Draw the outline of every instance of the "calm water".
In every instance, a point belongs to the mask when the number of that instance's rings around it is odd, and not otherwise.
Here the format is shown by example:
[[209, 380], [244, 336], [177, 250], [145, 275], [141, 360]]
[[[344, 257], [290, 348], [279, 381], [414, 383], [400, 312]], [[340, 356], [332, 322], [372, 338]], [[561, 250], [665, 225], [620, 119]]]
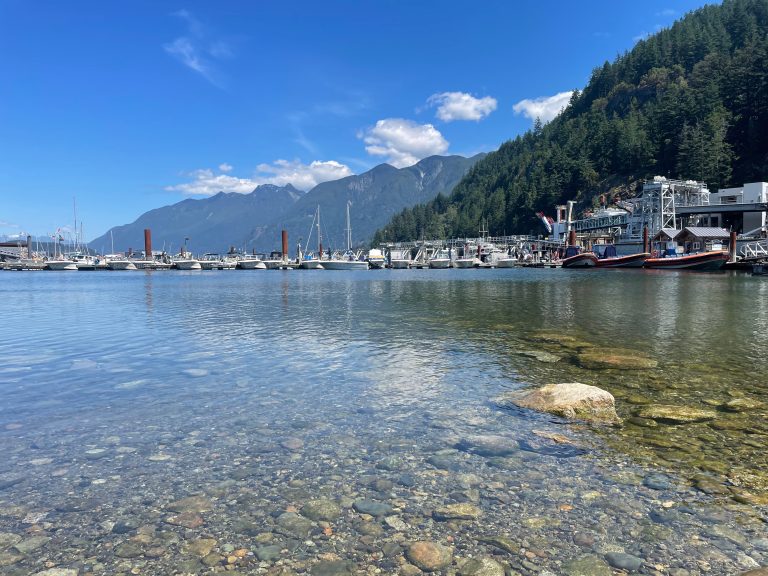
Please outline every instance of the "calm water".
[[[0, 273], [0, 358], [0, 573], [22, 575], [58, 566], [79, 574], [254, 573], [413, 573], [404, 551], [417, 539], [440, 543], [453, 551], [452, 572], [469, 557], [488, 557], [508, 567], [511, 574], [611, 574], [608, 563], [639, 562], [647, 574], [737, 574], [768, 563], [768, 384], [768, 281], [748, 276], [635, 271], [456, 270], [452, 271], [290, 272]], [[539, 414], [500, 408], [493, 400], [506, 391], [557, 382], [584, 382], [613, 392], [623, 427], [594, 428]], [[657, 367], [639, 370], [586, 366], [580, 354], [594, 349], [655, 359]], [[716, 418], [677, 426], [639, 415], [657, 404], [712, 410]], [[434, 509], [464, 503], [469, 518], [444, 520]], [[341, 513], [316, 514], [303, 507], [318, 498]], [[572, 444], [552, 441], [553, 434], [566, 435]]]

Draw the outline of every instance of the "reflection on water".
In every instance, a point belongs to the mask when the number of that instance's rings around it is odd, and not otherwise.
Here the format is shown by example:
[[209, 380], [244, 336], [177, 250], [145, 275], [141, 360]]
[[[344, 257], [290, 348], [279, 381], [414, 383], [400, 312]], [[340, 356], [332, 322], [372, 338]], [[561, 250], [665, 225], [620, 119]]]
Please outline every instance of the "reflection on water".
[[[768, 484], [765, 369], [768, 319], [766, 281], [753, 277], [641, 271], [461, 270], [456, 271], [105, 273], [2, 274], [0, 308], [5, 324], [0, 371], [0, 534], [0, 567], [14, 575], [45, 568], [44, 561], [93, 573], [182, 570], [196, 574], [212, 567], [267, 568], [278, 561], [297, 572], [333, 559], [394, 573], [405, 564], [408, 541], [452, 542], [455, 564], [469, 556], [490, 556], [522, 574], [577, 572], [568, 562], [593, 562], [597, 574], [613, 552], [625, 552], [663, 573], [734, 573], [768, 562], [763, 520]], [[597, 385], [614, 393], [624, 427], [594, 430], [537, 414], [499, 409], [492, 400], [506, 390], [571, 380]], [[587, 350], [630, 350], [659, 363], [649, 370], [585, 367], [581, 354]], [[676, 426], [637, 415], [642, 409], [658, 404], [714, 410], [716, 419]], [[342, 513], [326, 519], [279, 516], [321, 496], [341, 505]], [[207, 504], [179, 520], [168, 503], [193, 494], [203, 494]], [[471, 507], [465, 519], [437, 520], [432, 510], [457, 503]], [[353, 503], [364, 499], [388, 505], [387, 514], [365, 516]], [[565, 434], [584, 449], [558, 448], [550, 438]], [[33, 533], [45, 555], [15, 542]], [[677, 535], [683, 543], [673, 550], [664, 543]]]

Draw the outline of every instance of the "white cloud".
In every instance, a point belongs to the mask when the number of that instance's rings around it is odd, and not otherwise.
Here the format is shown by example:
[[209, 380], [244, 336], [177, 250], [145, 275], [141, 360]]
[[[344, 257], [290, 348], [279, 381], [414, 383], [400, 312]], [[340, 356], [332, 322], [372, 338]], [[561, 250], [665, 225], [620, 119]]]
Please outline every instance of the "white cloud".
[[385, 157], [387, 162], [398, 168], [409, 166], [428, 156], [445, 153], [450, 144], [432, 124], [418, 124], [409, 120], [398, 118], [390, 118], [377, 121], [375, 126], [369, 128], [357, 135], [363, 139], [366, 146], [366, 151], [371, 155]]
[[229, 45], [224, 41], [217, 39], [209, 40], [210, 35], [204, 26], [186, 10], [180, 10], [172, 14], [185, 24], [187, 33], [164, 45], [163, 49], [187, 67], [198, 73], [215, 86], [221, 88], [220, 76], [215, 69], [211, 59], [218, 60], [233, 58], [233, 52]]
[[249, 193], [258, 186], [264, 184], [272, 184], [280, 186], [291, 184], [298, 189], [307, 191], [322, 182], [339, 179], [353, 174], [349, 167], [336, 161], [315, 161], [305, 165], [298, 160], [278, 160], [270, 164], [260, 164], [252, 178], [239, 178], [226, 173], [234, 169], [231, 165], [224, 163], [219, 166], [219, 174], [210, 169], [199, 169], [183, 175], [192, 181], [165, 187], [166, 191], [177, 192], [187, 195], [210, 196], [220, 192]]
[[165, 190], [169, 191], [180, 192], [187, 195], [200, 195], [209, 196], [221, 192], [250, 193], [259, 183], [251, 179], [234, 177], [223, 173], [215, 174], [211, 169], [199, 169], [183, 175], [193, 180], [191, 182], [165, 187]]
[[278, 160], [271, 164], [260, 164], [257, 168], [259, 172], [270, 175], [266, 177], [268, 182], [274, 184], [282, 186], [290, 183], [295, 187], [302, 190], [308, 190], [322, 182], [339, 179], [353, 174], [349, 167], [336, 161], [314, 161], [307, 165], [297, 160], [290, 161], [284, 160]]
[[672, 17], [677, 15], [677, 11], [675, 9], [667, 8], [656, 13], [657, 18], [658, 17]]
[[534, 121], [537, 117], [544, 123], [548, 122], [557, 116], [568, 104], [573, 93], [572, 91], [566, 91], [547, 97], [541, 97], [533, 99], [525, 99], [515, 104], [512, 108], [516, 114], [522, 114]]
[[489, 96], [477, 98], [468, 93], [456, 92], [445, 92], [431, 95], [427, 101], [427, 106], [438, 106], [436, 114], [439, 119], [448, 122], [456, 120], [474, 120], [478, 121], [487, 116], [497, 108], [497, 100]]

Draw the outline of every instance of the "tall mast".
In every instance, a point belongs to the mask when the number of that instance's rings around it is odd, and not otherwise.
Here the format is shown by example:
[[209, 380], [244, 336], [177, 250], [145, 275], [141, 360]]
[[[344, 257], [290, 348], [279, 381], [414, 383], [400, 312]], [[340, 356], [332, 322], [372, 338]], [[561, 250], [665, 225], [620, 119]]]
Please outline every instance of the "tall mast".
[[346, 221], [347, 243], [347, 251], [351, 250], [351, 232], [350, 217], [349, 208], [351, 202], [347, 201], [346, 210]]
[[317, 212], [317, 225], [318, 247], [318, 254], [320, 255], [322, 252], [321, 225], [320, 227], [320, 207], [318, 203]]

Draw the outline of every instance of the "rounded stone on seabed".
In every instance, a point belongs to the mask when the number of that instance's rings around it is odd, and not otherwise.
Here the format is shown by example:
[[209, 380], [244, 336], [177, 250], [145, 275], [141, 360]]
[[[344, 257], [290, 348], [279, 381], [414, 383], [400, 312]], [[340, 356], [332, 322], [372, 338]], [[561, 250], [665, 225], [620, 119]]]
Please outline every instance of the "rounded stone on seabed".
[[315, 499], [307, 502], [300, 510], [301, 515], [315, 521], [332, 521], [338, 518], [341, 514], [341, 507], [336, 503], [327, 499]]
[[617, 552], [610, 552], [604, 555], [608, 563], [615, 568], [626, 570], [630, 572], [637, 572], [642, 567], [643, 561], [641, 558], [627, 553]]
[[359, 500], [354, 502], [353, 506], [356, 511], [362, 514], [368, 514], [375, 517], [384, 516], [392, 512], [392, 507], [388, 504], [367, 500]]
[[675, 424], [681, 424], [701, 422], [717, 418], [717, 412], [712, 410], [695, 408], [683, 406], [667, 405], [656, 404], [654, 405], [648, 405], [640, 409], [637, 413], [637, 417]]
[[419, 541], [411, 544], [406, 551], [406, 556], [409, 561], [423, 571], [430, 572], [441, 570], [449, 566], [452, 562], [452, 551], [448, 548], [437, 543], [428, 541]]
[[491, 558], [487, 557], [480, 557], [471, 559], [464, 563], [457, 572], [457, 576], [503, 576], [506, 574], [503, 566]]
[[461, 503], [457, 504], [451, 504], [435, 509], [432, 516], [438, 521], [455, 520], [475, 520], [481, 516], [482, 512], [478, 507], [467, 503]]

